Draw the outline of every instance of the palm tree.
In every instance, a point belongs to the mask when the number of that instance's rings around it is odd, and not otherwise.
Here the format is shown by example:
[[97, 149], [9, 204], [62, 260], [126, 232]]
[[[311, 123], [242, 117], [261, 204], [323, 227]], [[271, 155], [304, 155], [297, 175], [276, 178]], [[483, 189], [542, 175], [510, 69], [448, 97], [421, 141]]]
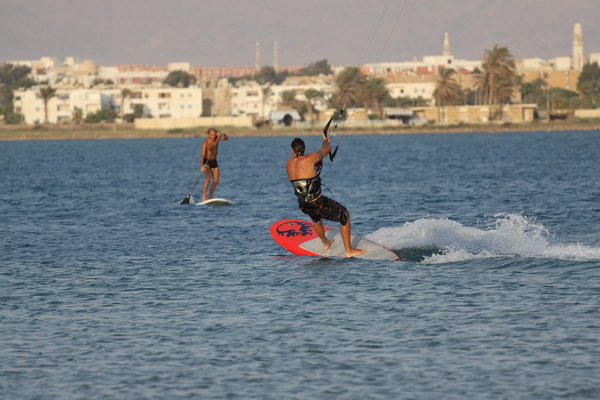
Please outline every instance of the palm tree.
[[131, 96], [131, 91], [128, 89], [122, 89], [121, 94], [121, 106], [120, 110], [122, 122], [124, 122], [124, 115], [125, 117], [124, 107], [125, 99]]
[[74, 107], [74, 109], [72, 113], [72, 119], [76, 124], [80, 124], [83, 120], [83, 111], [82, 109], [78, 107]]
[[373, 98], [374, 103], [378, 111], [379, 118], [384, 120], [383, 113], [383, 104], [385, 99], [389, 97], [389, 91], [386, 87], [385, 79], [379, 78], [372, 78], [368, 80], [369, 91]]
[[272, 84], [266, 84], [262, 89], [262, 118], [265, 119], [265, 104], [271, 95], [272, 94], [271, 85]]
[[313, 99], [317, 98], [322, 97], [322, 94], [318, 91], [314, 89], [310, 88], [312, 89], [307, 89], [304, 94], [307, 99], [307, 107], [309, 112], [311, 116], [311, 122], [315, 123], [314, 122], [314, 112]]
[[296, 106], [295, 95], [296, 97], [296, 91], [294, 90], [288, 90], [281, 93], [282, 100], [282, 104], [295, 108]]
[[438, 72], [436, 87], [433, 93], [434, 98], [437, 106], [440, 107], [457, 104], [460, 97], [460, 85], [454, 80], [455, 70], [452, 69], [442, 68]]
[[56, 90], [57, 89], [49, 87], [44, 87], [39, 90], [38, 95], [43, 101], [44, 103], [44, 112], [45, 116], [44, 123], [48, 123], [48, 103], [52, 98], [56, 96]]
[[362, 103], [359, 99], [360, 95], [356, 94], [361, 91], [359, 88], [365, 83], [367, 79], [365, 75], [361, 73], [358, 67], [347, 67], [336, 76], [335, 81], [338, 91], [334, 97], [333, 95], [329, 102], [333, 107], [337, 107], [343, 101], [343, 105], [347, 103], [348, 106], [355, 106], [362, 105]]
[[492, 105], [500, 104], [503, 101], [509, 100], [512, 95], [515, 85], [515, 60], [508, 48], [495, 45], [492, 50], [486, 50], [484, 54], [484, 58], [482, 63], [483, 71], [476, 75], [476, 86], [483, 96], [484, 103]]

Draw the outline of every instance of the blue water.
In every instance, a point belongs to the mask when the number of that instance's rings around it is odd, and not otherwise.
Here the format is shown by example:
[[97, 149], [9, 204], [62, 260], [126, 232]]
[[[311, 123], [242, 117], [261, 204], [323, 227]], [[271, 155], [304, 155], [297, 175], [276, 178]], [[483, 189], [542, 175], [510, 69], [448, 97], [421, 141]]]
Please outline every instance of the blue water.
[[[200, 139], [0, 142], [0, 399], [599, 399], [600, 391], [600, 131], [478, 134], [345, 136], [334, 165], [324, 164], [323, 181], [351, 212], [353, 230], [412, 258], [410, 262], [322, 259], [290, 255], [269, 237], [268, 226], [282, 218], [302, 218], [284, 171], [291, 138], [232, 138], [220, 145], [221, 184], [215, 193], [236, 203], [228, 208], [179, 205], [197, 178]], [[309, 150], [317, 150], [318, 137], [305, 137]]]

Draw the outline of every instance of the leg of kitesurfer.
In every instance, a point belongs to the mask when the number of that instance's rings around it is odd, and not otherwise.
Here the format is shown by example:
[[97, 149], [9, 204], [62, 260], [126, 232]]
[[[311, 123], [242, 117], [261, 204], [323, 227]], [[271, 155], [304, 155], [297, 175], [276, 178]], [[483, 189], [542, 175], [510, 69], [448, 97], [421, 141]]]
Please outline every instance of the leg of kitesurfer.
[[357, 256], [364, 253], [367, 249], [357, 249], [352, 247], [351, 242], [351, 228], [350, 217], [349, 212], [346, 212], [347, 217], [346, 218], [346, 224], [340, 224], [340, 228], [341, 234], [344, 244], [346, 257], [348, 258]]
[[328, 250], [333, 242], [335, 241], [331, 240], [328, 240], [325, 234], [324, 229], [322, 222], [323, 221], [318, 221], [320, 222], [313, 222], [314, 229], [318, 236], [321, 240], [323, 244], [323, 250]]

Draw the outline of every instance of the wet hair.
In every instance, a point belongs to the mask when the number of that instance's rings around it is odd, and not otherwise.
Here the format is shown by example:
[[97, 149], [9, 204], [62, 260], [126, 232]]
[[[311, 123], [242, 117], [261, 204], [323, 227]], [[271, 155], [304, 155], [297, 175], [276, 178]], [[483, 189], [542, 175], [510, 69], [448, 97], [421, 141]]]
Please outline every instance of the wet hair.
[[295, 138], [291, 143], [291, 147], [293, 151], [296, 156], [303, 156], [305, 151], [305, 144], [303, 140], [299, 138]]
[[213, 132], [214, 130], [216, 134], [217, 132], [218, 131], [214, 128], [209, 128], [206, 133], [209, 134], [210, 134], [211, 129]]

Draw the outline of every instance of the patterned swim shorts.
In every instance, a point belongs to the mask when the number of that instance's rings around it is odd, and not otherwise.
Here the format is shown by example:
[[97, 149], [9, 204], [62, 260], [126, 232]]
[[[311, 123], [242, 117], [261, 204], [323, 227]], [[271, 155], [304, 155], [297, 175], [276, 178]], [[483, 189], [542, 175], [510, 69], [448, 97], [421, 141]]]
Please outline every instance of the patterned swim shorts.
[[347, 224], [349, 215], [347, 209], [339, 203], [325, 196], [322, 196], [318, 199], [309, 203], [299, 203], [299, 207], [301, 211], [309, 216], [313, 222], [319, 222], [323, 219], [331, 221], [338, 222], [343, 225]]

